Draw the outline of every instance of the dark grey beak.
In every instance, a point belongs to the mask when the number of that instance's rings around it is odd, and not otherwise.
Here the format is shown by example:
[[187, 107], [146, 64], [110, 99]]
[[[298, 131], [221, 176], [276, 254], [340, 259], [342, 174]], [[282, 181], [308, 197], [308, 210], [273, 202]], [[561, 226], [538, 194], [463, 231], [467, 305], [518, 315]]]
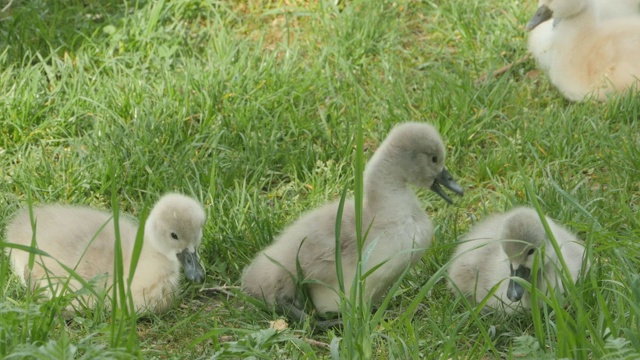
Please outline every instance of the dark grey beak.
[[197, 283], [202, 283], [204, 280], [204, 272], [199, 262], [197, 253], [194, 250], [193, 252], [188, 249], [184, 249], [183, 251], [177, 254], [177, 256], [182, 265], [184, 269], [184, 273], [186, 278], [191, 281]]
[[[517, 282], [510, 278], [508, 286], [507, 296], [510, 300], [515, 302], [520, 301], [524, 293], [525, 289]], [[516, 269], [514, 270], [512, 265], [510, 265], [511, 273], [511, 277], [518, 277], [525, 280], [530, 281], [530, 269], [521, 265]]]
[[463, 195], [463, 191], [462, 187], [458, 184], [447, 170], [446, 168], [443, 168], [442, 172], [437, 176], [433, 184], [430, 189], [442, 197], [446, 201], [450, 204], [453, 204], [453, 201], [449, 198], [440, 185], [441, 185], [454, 192], [461, 196]]
[[530, 31], [553, 16], [553, 13], [547, 6], [543, 5], [538, 8], [536, 12], [525, 27], [526, 31]]

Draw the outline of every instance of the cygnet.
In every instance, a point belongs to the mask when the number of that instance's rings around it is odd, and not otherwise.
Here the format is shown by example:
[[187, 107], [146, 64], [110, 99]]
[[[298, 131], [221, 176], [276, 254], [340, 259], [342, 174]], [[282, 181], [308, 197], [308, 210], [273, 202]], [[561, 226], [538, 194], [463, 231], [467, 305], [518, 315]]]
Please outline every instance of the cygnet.
[[529, 30], [535, 29], [538, 25], [551, 18], [555, 19], [549, 48], [542, 61], [547, 64], [549, 77], [551, 81], [568, 100], [581, 101], [591, 97], [602, 101], [612, 94], [619, 93], [637, 85], [640, 70], [640, 16], [628, 16], [599, 21], [597, 9], [592, 0], [539, 0], [540, 7], [527, 26]]
[[[431, 189], [447, 201], [452, 202], [442, 189], [441, 185], [462, 196], [463, 190], [454, 180], [445, 167], [445, 147], [437, 130], [429, 124], [409, 122], [398, 125], [392, 130], [368, 163], [364, 175], [364, 196], [362, 214], [362, 226], [366, 236], [363, 248], [363, 274], [373, 270], [364, 283], [364, 295], [368, 301], [377, 302], [407, 267], [417, 262], [431, 244], [434, 226], [410, 185]], [[242, 279], [242, 290], [247, 294], [275, 306], [297, 320], [303, 320], [307, 315], [303, 310], [303, 299], [297, 296], [296, 282], [304, 281], [316, 312], [322, 314], [339, 312], [340, 290], [336, 266], [336, 220], [340, 202], [332, 202], [305, 214], [287, 228], [277, 237], [273, 243], [261, 252], [245, 270]], [[353, 200], [346, 200], [340, 224], [340, 251], [345, 293], [349, 294], [355, 280], [358, 256], [355, 206]], [[298, 279], [296, 261], [299, 265], [304, 279]]]
[[[106, 291], [114, 284], [111, 275], [114, 269], [116, 235], [112, 213], [79, 206], [49, 205], [33, 208], [32, 218], [28, 208], [21, 210], [9, 223], [6, 234], [6, 242], [29, 247], [33, 246], [49, 255], [35, 255], [18, 248], [8, 248], [13, 270], [24, 283], [32, 288], [46, 287], [50, 294], [60, 294], [66, 283], [71, 291], [80, 290], [84, 285], [68, 273], [62, 265], [72, 269], [84, 280], [91, 281], [96, 290]], [[145, 224], [143, 245], [131, 283], [130, 291], [136, 311], [140, 313], [148, 311], [158, 313], [168, 310], [172, 305], [178, 289], [181, 264], [187, 279], [196, 282], [204, 281], [204, 274], [196, 251], [202, 240], [205, 213], [200, 203], [185, 195], [169, 193], [165, 195], [155, 204]], [[119, 233], [122, 247], [124, 280], [129, 279], [133, 250], [138, 230], [138, 223], [130, 216], [120, 215], [119, 220]], [[34, 256], [33, 269], [29, 265], [29, 257]], [[93, 298], [87, 302], [93, 304]]]
[[[455, 293], [464, 295], [473, 303], [480, 303], [489, 295], [493, 288], [497, 286], [494, 295], [485, 302], [488, 308], [512, 313], [518, 310], [531, 308], [531, 296], [514, 277], [531, 283], [533, 278], [534, 261], [538, 260], [537, 287], [544, 293], [548, 290], [546, 278], [550, 279], [551, 288], [563, 292], [563, 285], [560, 279], [561, 262], [551, 243], [536, 209], [520, 207], [503, 214], [493, 215], [477, 224], [463, 237], [462, 242], [455, 251], [449, 266], [449, 288]], [[544, 217], [556, 241], [573, 282], [577, 280], [583, 265], [585, 250], [584, 245], [571, 233], [548, 217]]]
[[[554, 33], [553, 29], [557, 20], [550, 19], [543, 22], [531, 29], [528, 39], [528, 48], [541, 70], [548, 71], [550, 66], [552, 52], [550, 51], [553, 40]], [[640, 4], [640, 0], [593, 0], [593, 4], [598, 22], [606, 21], [606, 20], [640, 15], [639, 10]]]

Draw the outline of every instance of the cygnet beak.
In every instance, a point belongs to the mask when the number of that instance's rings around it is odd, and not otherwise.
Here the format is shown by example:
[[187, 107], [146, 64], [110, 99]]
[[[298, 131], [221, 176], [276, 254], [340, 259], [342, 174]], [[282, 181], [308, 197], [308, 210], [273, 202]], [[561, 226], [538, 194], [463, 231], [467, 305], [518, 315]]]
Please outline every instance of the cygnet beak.
[[188, 249], [184, 249], [183, 251], [177, 254], [177, 256], [182, 265], [184, 269], [184, 273], [186, 278], [191, 281], [197, 283], [202, 283], [204, 280], [204, 271], [201, 266], [196, 251], [191, 251]]
[[453, 204], [453, 201], [449, 198], [440, 185], [441, 185], [454, 192], [461, 196], [463, 195], [463, 190], [461, 186], [456, 182], [452, 176], [447, 170], [446, 168], [443, 168], [442, 172], [436, 177], [430, 189], [442, 197], [446, 201], [450, 204]]
[[[524, 293], [524, 288], [517, 282], [510, 278], [508, 285], [507, 296], [511, 301], [515, 302], [520, 301]], [[512, 265], [510, 265], [511, 273], [511, 277], [518, 277], [525, 280], [530, 281], [530, 269], [524, 266], [520, 265], [518, 268], [514, 270]]]
[[525, 27], [526, 31], [532, 31], [533, 29], [553, 16], [553, 12], [545, 5], [541, 5], [537, 10], [533, 16]]

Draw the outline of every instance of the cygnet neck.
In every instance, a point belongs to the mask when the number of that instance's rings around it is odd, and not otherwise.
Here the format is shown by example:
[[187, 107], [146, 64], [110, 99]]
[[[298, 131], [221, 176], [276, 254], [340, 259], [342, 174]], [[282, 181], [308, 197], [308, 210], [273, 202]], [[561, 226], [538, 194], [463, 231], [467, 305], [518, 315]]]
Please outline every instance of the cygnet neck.
[[555, 26], [561, 28], [563, 27], [581, 31], [584, 31], [585, 28], [592, 28], [596, 26], [597, 22], [596, 10], [592, 4], [588, 3], [580, 10], [578, 12], [566, 17], [558, 19], [559, 20]]
[[416, 202], [415, 193], [410, 189], [406, 178], [401, 172], [393, 159], [383, 156], [374, 156], [367, 165], [364, 174], [364, 181], [365, 202], [368, 207], [388, 207], [392, 203], [402, 203], [408, 205], [408, 202]]
[[150, 256], [155, 254], [165, 255], [157, 247], [156, 243], [152, 239], [152, 230], [151, 232], [152, 223], [151, 219], [148, 218], [145, 224], [143, 243], [143, 246], [141, 252], [141, 257], [146, 256]]

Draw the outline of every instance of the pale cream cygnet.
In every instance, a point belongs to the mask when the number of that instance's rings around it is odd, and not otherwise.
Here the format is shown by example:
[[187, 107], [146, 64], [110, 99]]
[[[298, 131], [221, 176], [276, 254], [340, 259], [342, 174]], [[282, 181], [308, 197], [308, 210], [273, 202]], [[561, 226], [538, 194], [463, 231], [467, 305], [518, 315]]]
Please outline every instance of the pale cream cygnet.
[[548, 34], [542, 36], [540, 41], [550, 41], [546, 55], [542, 56], [543, 68], [547, 68], [550, 80], [568, 100], [581, 101], [592, 97], [598, 100], [605, 100], [609, 95], [622, 92], [638, 85], [640, 72], [640, 16], [627, 16], [598, 20], [598, 11], [593, 0], [540, 0], [538, 10], [527, 26], [529, 30], [534, 29], [540, 24], [553, 17], [554, 23], [552, 30], [545, 30]]
[[[79, 206], [48, 205], [33, 208], [33, 219], [27, 208], [21, 210], [9, 223], [6, 234], [6, 242], [30, 247], [34, 238], [34, 246], [49, 255], [34, 255], [33, 269], [29, 267], [30, 252], [15, 248], [8, 248], [12, 267], [18, 277], [32, 288], [45, 287], [51, 293], [60, 294], [65, 283], [71, 291], [80, 290], [84, 285], [68, 273], [60, 263], [73, 270], [84, 280], [91, 280], [97, 290], [108, 290], [113, 284], [113, 278], [116, 235], [112, 213]], [[200, 203], [189, 197], [174, 193], [164, 195], [154, 206], [145, 224], [143, 245], [132, 280], [130, 291], [136, 311], [160, 313], [169, 309], [173, 303], [179, 284], [181, 264], [188, 280], [199, 282], [204, 281], [204, 273], [198, 259], [197, 250], [202, 240], [205, 213]], [[129, 278], [133, 250], [138, 230], [137, 221], [122, 214], [119, 218], [119, 233], [122, 246], [124, 281]]]
[[[532, 307], [530, 295], [515, 278], [519, 278], [529, 282], [533, 282], [534, 261], [539, 260], [536, 286], [544, 293], [548, 288], [548, 283], [545, 278], [550, 279], [552, 290], [563, 292], [563, 286], [560, 277], [561, 262], [535, 209], [520, 207], [503, 214], [493, 215], [475, 225], [463, 238], [453, 255], [448, 272], [449, 276], [449, 288], [456, 294], [461, 294], [466, 297], [473, 303], [481, 303], [490, 293], [494, 287], [498, 286], [493, 296], [488, 299], [486, 306], [492, 309], [501, 310], [510, 313], [520, 309], [528, 309]], [[577, 281], [583, 266], [585, 251], [584, 245], [571, 233], [548, 217], [544, 217], [558, 246], [573, 282]]]
[[[528, 40], [528, 48], [540, 68], [545, 72], [549, 70], [552, 54], [551, 49], [554, 33], [553, 29], [557, 20], [549, 19], [530, 29]], [[640, 15], [640, 0], [593, 0], [593, 4], [596, 16], [595, 17], [597, 22], [606, 21], [612, 19], [621, 18]]]

